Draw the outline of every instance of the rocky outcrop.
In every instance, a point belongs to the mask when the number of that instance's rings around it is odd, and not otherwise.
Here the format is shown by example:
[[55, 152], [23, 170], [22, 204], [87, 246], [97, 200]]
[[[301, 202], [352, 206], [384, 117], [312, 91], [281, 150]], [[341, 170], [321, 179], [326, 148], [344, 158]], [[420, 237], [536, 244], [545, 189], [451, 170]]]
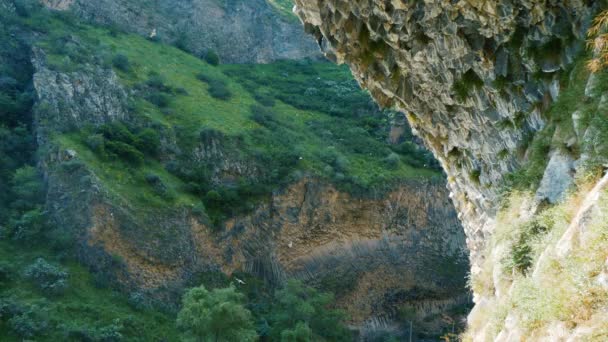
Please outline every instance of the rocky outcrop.
[[90, 22], [111, 26], [174, 44], [196, 55], [204, 55], [210, 49], [216, 51], [225, 63], [263, 63], [281, 59], [319, 58], [320, 54], [312, 38], [306, 35], [296, 20], [281, 13], [265, 0], [229, 1], [205, 0], [163, 0], [154, 2], [139, 0], [104, 0], [100, 1], [78, 0], [44, 0], [44, 4], [51, 8], [59, 10], [70, 10], [78, 16]]
[[120, 83], [117, 76], [112, 69], [86, 64], [86, 70], [63, 71], [51, 69], [47, 64], [45, 52], [39, 48], [33, 48], [32, 62], [36, 72], [33, 78], [33, 84], [37, 92], [36, 113], [37, 136], [39, 145], [45, 145], [50, 134], [63, 132], [88, 125], [99, 125], [117, 120], [125, 120], [127, 116], [126, 104], [127, 93]]
[[504, 176], [518, 167], [522, 161], [518, 151], [525, 150], [526, 138], [546, 125], [541, 114], [560, 92], [559, 71], [567, 68], [581, 48], [592, 10], [583, 1], [538, 3], [534, 1], [460, 1], [448, 3], [441, 1], [348, 2], [344, 1], [314, 1], [297, 1], [296, 13], [301, 17], [307, 30], [315, 35], [323, 44], [331, 57], [342, 63], [348, 63], [361, 84], [368, 89], [380, 104], [399, 108], [408, 115], [409, 122], [441, 162], [449, 177], [449, 186], [465, 226], [474, 266], [491, 232], [491, 221], [496, 212], [497, 195]]
[[[349, 65], [362, 86], [368, 89], [381, 105], [396, 107], [405, 113], [413, 128], [440, 161], [448, 176], [448, 185], [464, 226], [471, 255], [473, 285], [477, 306], [469, 318], [471, 338], [478, 341], [493, 340], [510, 341], [523, 339], [576, 340], [603, 336], [602, 311], [586, 302], [605, 303], [604, 292], [591, 285], [582, 290], [577, 280], [593, 284], [604, 263], [605, 253], [590, 254], [589, 246], [574, 251], [567, 257], [558, 253], [576, 239], [565, 234], [558, 244], [554, 239], [565, 231], [592, 236], [599, 249], [598, 231], [588, 230], [574, 217], [569, 226], [559, 213], [582, 209], [579, 196], [585, 197], [586, 167], [592, 159], [596, 165], [605, 162], [607, 155], [599, 137], [606, 128], [602, 120], [583, 123], [583, 110], [590, 116], [605, 113], [598, 75], [586, 78], [584, 69], [569, 69], [583, 48], [590, 21], [601, 5], [595, 2], [571, 1], [388, 1], [296, 0], [296, 11], [308, 31], [315, 36], [328, 57]], [[527, 166], [534, 157], [542, 179], [526, 196], [515, 195], [505, 210], [502, 192], [507, 187], [506, 176]], [[565, 91], [571, 91], [568, 100], [578, 99], [578, 109], [550, 109]], [[583, 215], [599, 229], [602, 215], [587, 210]], [[535, 260], [538, 277], [526, 275], [525, 264]], [[567, 292], [579, 302], [569, 307], [561, 301]], [[541, 152], [530, 142], [547, 140]], [[573, 290], [594, 293], [586, 297], [571, 295]], [[513, 262], [523, 269], [523, 275], [513, 268]], [[485, 281], [492, 285], [476, 287], [476, 283]], [[577, 178], [577, 193], [571, 194]], [[565, 312], [578, 312], [566, 318]]]

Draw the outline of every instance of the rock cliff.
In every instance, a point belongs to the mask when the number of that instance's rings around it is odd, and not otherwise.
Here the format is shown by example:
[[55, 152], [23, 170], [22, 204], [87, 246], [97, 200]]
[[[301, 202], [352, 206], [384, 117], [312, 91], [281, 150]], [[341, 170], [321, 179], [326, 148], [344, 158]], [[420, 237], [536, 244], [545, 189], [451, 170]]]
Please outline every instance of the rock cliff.
[[[136, 199], [145, 188], [122, 189], [123, 179], [106, 179], [104, 163], [111, 164], [111, 160], [98, 160], [86, 146], [71, 137], [107, 124], [122, 122], [136, 125], [146, 119], [130, 109], [142, 84], [134, 86], [120, 79], [120, 72], [94, 59], [81, 63], [51, 64], [54, 48], [39, 44], [32, 52], [33, 84], [36, 90], [35, 131], [39, 144], [45, 146], [39, 163], [48, 183], [47, 208], [52, 222], [67, 236], [75, 238], [78, 259], [102, 279], [135, 296], [156, 299], [174, 308], [183, 289], [200, 284], [201, 280], [228, 275], [254, 277], [276, 288], [292, 277], [336, 295], [336, 305], [349, 313], [351, 326], [365, 336], [385, 331], [396, 335], [403, 334], [404, 312], [410, 312], [406, 319], [415, 321], [416, 335], [439, 336], [446, 326], [442, 313], [459, 318], [469, 305], [470, 297], [465, 285], [468, 262], [464, 234], [442, 180], [418, 179], [396, 183], [393, 188], [373, 194], [355, 195], [339, 188], [329, 180], [305, 175], [273, 192], [245, 213], [233, 215], [217, 226], [201, 209], [175, 201], [163, 202], [161, 206], [144, 205]], [[229, 149], [221, 133], [196, 127], [199, 138], [187, 157], [194, 166], [210, 164], [209, 182], [215, 185], [233, 184], [243, 179], [263, 177], [264, 166]], [[163, 170], [184, 150], [170, 130], [157, 126], [162, 146], [159, 159]], [[60, 41], [70, 46], [84, 45], [84, 41], [74, 34]], [[392, 132], [392, 139], [398, 141], [404, 130], [402, 121]]]
[[135, 1], [131, 0], [109, 1], [68, 0], [43, 0], [44, 4], [51, 8], [64, 11], [68, 10], [85, 20], [168, 42], [197, 55], [205, 55], [208, 50], [215, 50], [225, 63], [264, 63], [280, 59], [293, 59], [316, 58], [320, 56], [313, 39], [306, 35], [296, 20], [281, 13], [265, 0], [243, 1], [191, 0]]
[[[602, 4], [588, 1], [386, 1], [296, 0], [296, 11], [308, 32], [315, 36], [328, 57], [349, 65], [362, 86], [368, 89], [380, 104], [403, 110], [414, 129], [441, 162], [448, 175], [448, 185], [464, 226], [471, 255], [473, 287], [477, 306], [469, 318], [470, 330], [468, 337], [478, 341], [493, 340], [514, 341], [524, 339], [602, 340], [606, 329], [600, 307], [606, 303], [606, 287], [580, 284], [576, 280], [596, 284], [596, 276], [604, 271], [605, 253], [590, 253], [591, 247], [605, 246], [605, 236], [597, 231], [602, 215], [589, 208], [603, 205], [602, 190], [587, 193], [597, 181], [607, 155], [600, 138], [605, 134], [602, 75], [591, 75], [584, 69], [584, 43], [591, 20]], [[590, 235], [584, 254], [577, 235]], [[573, 291], [591, 291], [594, 295], [566, 296]], [[581, 214], [588, 222], [580, 223]], [[573, 262], [574, 254], [582, 258]], [[584, 230], [588, 224], [596, 228]]]

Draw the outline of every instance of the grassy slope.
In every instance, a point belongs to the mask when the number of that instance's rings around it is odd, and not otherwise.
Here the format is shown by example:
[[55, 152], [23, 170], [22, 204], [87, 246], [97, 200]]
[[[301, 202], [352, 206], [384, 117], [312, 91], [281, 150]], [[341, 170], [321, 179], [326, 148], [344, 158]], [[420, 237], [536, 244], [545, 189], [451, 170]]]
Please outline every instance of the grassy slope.
[[[87, 329], [99, 329], [110, 325], [118, 319], [123, 326], [122, 333], [130, 341], [159, 341], [165, 339], [172, 341], [178, 340], [172, 317], [157, 312], [134, 310], [129, 306], [125, 297], [108, 289], [101, 289], [94, 286], [91, 274], [81, 266], [73, 262], [62, 262], [69, 273], [69, 288], [65, 294], [58, 297], [44, 295], [28, 281], [23, 279], [21, 275], [24, 269], [35, 261], [37, 257], [42, 257], [51, 262], [57, 260], [56, 253], [43, 248], [24, 248], [5, 241], [0, 241], [0, 260], [10, 265], [11, 271], [10, 281], [0, 283], [0, 302], [8, 298], [15, 299], [22, 305], [32, 305], [37, 304], [46, 309], [45, 319], [54, 327], [64, 324]], [[36, 341], [68, 341], [61, 328], [48, 328], [46, 334], [36, 337]], [[0, 320], [0, 341], [21, 341], [19, 337], [11, 333], [7, 323]]]
[[[267, 76], [271, 80], [284, 77], [276, 65], [262, 66], [232, 66], [214, 67], [175, 48], [151, 42], [136, 36], [120, 34], [114, 36], [109, 30], [72, 23], [70, 18], [52, 19], [38, 14], [23, 20], [48, 38], [38, 43], [49, 52], [49, 62], [58, 68], [69, 71], [79, 70], [79, 63], [92, 62], [87, 56], [80, 62], [68, 52], [53, 54], [53, 44], [69, 35], [75, 36], [91, 49], [83, 55], [94, 55], [110, 66], [113, 55], [120, 53], [129, 56], [133, 71], [125, 73], [117, 70], [121, 80], [129, 88], [146, 81], [150, 72], [157, 72], [163, 76], [169, 86], [185, 88], [188, 95], [175, 95], [165, 112], [142, 98], [137, 98], [134, 105], [140, 117], [154, 125], [168, 129], [179, 127], [185, 136], [196, 136], [202, 128], [213, 128], [231, 136], [242, 134], [250, 149], [244, 152], [271, 150], [272, 141], [253, 140], [252, 132], [261, 130], [263, 134], [270, 133], [250, 118], [250, 105], [257, 103], [252, 93], [245, 88], [242, 77], [225, 75], [230, 71]], [[46, 333], [35, 339], [41, 341], [68, 340], [58, 326], [66, 322], [84, 329], [100, 329], [119, 321], [122, 326], [121, 333], [130, 341], [178, 340], [172, 317], [158, 312], [131, 309], [125, 297], [109, 289], [96, 287], [93, 277], [87, 270], [73, 262], [60, 259], [57, 252], [44, 247], [22, 247], [7, 241], [0, 241], [0, 261], [10, 265], [10, 280], [0, 283], [0, 300], [12, 299], [25, 306], [40, 303], [46, 310], [46, 318], [51, 324]], [[306, 172], [325, 176], [326, 165], [319, 156], [323, 150], [332, 145], [350, 160], [345, 171], [366, 186], [395, 180], [437, 176], [436, 171], [411, 166], [405, 158], [393, 169], [386, 168], [384, 159], [391, 150], [377, 137], [357, 128], [360, 118], [336, 117], [320, 111], [299, 109], [279, 100], [273, 108], [284, 132], [288, 133], [303, 158], [297, 167]], [[175, 191], [176, 197], [170, 200], [171, 205], [196, 205], [200, 200], [182, 190], [184, 184], [180, 179], [166, 171], [158, 160], [148, 157], [142, 167], [130, 166], [119, 160], [105, 160], [100, 158], [83, 143], [81, 131], [54, 137], [61, 146], [77, 150], [80, 160], [98, 176], [117, 201], [135, 206], [158, 207], [166, 206], [168, 200], [158, 197], [145, 181], [145, 175], [151, 173], [158, 175], [168, 187]], [[22, 271], [38, 257], [60, 264], [68, 270], [70, 287], [65, 295], [58, 297], [46, 297], [22, 276]], [[307, 75], [293, 74], [291, 80], [294, 85], [322, 77], [330, 81], [352, 82], [348, 70], [323, 63], [313, 64], [314, 74]], [[213, 99], [208, 93], [208, 85], [196, 79], [196, 75], [200, 72], [226, 82], [234, 97], [227, 101]], [[360, 141], [383, 152], [377, 155], [353, 151], [351, 147], [340, 145], [343, 137]], [[7, 322], [0, 320], [0, 341], [17, 341], [22, 339], [11, 333]], [[321, 139], [318, 130], [319, 125], [335, 133], [333, 137]], [[268, 93], [277, 92], [276, 87], [261, 87]]]
[[[182, 137], [194, 141], [201, 129], [214, 129], [233, 137], [240, 136], [246, 144], [241, 153], [251, 155], [268, 153], [283, 141], [269, 138], [262, 141], [254, 138], [257, 133], [271, 137], [272, 133], [251, 119], [250, 106], [258, 103], [240, 75], [253, 75], [254, 79], [268, 82], [288, 78], [285, 86], [302, 88], [314, 82], [352, 83], [352, 77], [346, 68], [340, 68], [328, 63], [309, 63], [306, 74], [297, 72], [299, 66], [293, 62], [280, 62], [269, 65], [231, 65], [216, 67], [173, 47], [152, 42], [135, 35], [113, 34], [105, 29], [78, 25], [70, 27], [53, 19], [48, 39], [40, 44], [49, 52], [49, 62], [58, 68], [71, 69], [76, 66], [53, 48], [57, 41], [63, 39], [66, 29], [87, 45], [95, 48], [98, 56], [109, 64], [113, 56], [120, 54], [127, 56], [131, 62], [131, 72], [116, 70], [125, 86], [132, 88], [145, 83], [151, 73], [159, 73], [168, 87], [185, 89], [187, 94], [172, 94], [168, 107], [164, 111], [142, 98], [136, 98], [135, 105], [138, 115], [153, 126], [176, 131]], [[411, 166], [409, 160], [417, 156], [401, 156], [402, 161], [394, 168], [388, 168], [384, 159], [393, 151], [382, 139], [361, 128], [362, 119], [356, 115], [349, 117], [339, 117], [317, 110], [302, 110], [277, 99], [273, 111], [282, 130], [281, 135], [289, 139], [289, 149], [298, 152], [302, 158], [295, 169], [330, 179], [333, 174], [327, 174], [327, 164], [319, 157], [331, 145], [347, 158], [348, 162], [343, 172], [351, 183], [359, 187], [368, 188], [405, 179], [434, 177], [440, 174], [435, 170]], [[168, 174], [157, 161], [148, 159], [143, 168], [126, 167], [119, 161], [100, 160], [86, 148], [76, 133], [56, 138], [63, 146], [75, 149], [86, 163], [117, 196], [144, 205], [163, 205], [164, 201], [148, 190], [143, 178], [146, 173], [156, 173], [178, 196], [178, 204], [194, 205], [197, 201], [183, 192], [179, 179]], [[233, 95], [229, 100], [214, 99], [208, 92], [209, 86], [196, 78], [201, 74], [224, 81]], [[259, 83], [259, 90], [277, 98], [281, 98], [281, 89]], [[321, 94], [298, 95], [308, 97], [308, 101], [329, 101]], [[319, 127], [331, 131], [333, 138], [320, 138]], [[366, 149], [349, 147], [344, 141], [355, 141]], [[296, 71], [287, 76], [281, 71], [281, 66]], [[355, 90], [358, 96], [368, 97], [359, 90]]]

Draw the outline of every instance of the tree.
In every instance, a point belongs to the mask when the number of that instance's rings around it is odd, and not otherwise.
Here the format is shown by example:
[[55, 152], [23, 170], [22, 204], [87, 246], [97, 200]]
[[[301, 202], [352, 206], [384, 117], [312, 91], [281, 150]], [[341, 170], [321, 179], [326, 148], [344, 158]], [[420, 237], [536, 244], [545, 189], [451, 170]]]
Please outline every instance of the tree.
[[245, 296], [237, 292], [233, 286], [222, 289], [216, 289], [210, 292], [203, 286], [190, 289], [183, 297], [183, 306], [177, 317], [177, 326], [183, 330], [185, 339], [191, 341], [212, 341], [217, 342], [224, 341], [228, 342], [233, 341], [255, 341], [257, 337], [252, 318], [251, 312], [241, 304]]
[[281, 334], [281, 342], [308, 342], [312, 341], [312, 331], [308, 325], [303, 322], [299, 322], [294, 329], [290, 329], [284, 330]]
[[333, 341], [351, 341], [351, 335], [343, 323], [345, 316], [343, 312], [330, 307], [334, 300], [333, 294], [322, 293], [313, 288], [306, 286], [301, 281], [289, 280], [284, 288], [275, 293], [275, 303], [270, 316], [272, 329], [271, 334], [273, 340], [296, 341], [306, 341], [306, 327], [310, 332], [311, 340], [317, 340], [321, 338]]

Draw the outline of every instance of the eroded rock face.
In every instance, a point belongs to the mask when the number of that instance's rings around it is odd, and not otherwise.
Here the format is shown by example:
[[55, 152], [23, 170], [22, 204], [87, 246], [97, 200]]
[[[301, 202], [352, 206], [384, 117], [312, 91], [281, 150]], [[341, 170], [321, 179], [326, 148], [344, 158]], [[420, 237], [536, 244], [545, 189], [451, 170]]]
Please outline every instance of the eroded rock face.
[[298, 22], [281, 14], [265, 0], [229, 1], [203, 0], [164, 0], [151, 2], [142, 0], [43, 0], [44, 4], [51, 8], [59, 10], [70, 10], [83, 19], [99, 24], [112, 26], [148, 37], [152, 35], [157, 39], [174, 44], [197, 55], [204, 55], [209, 49], [213, 49], [220, 55], [223, 62], [230, 63], [263, 63], [281, 59], [290, 59], [317, 58], [321, 56], [312, 38], [305, 34]]
[[33, 84], [37, 91], [36, 112], [37, 137], [40, 145], [44, 145], [49, 135], [58, 132], [63, 132], [88, 125], [99, 125], [113, 121], [125, 120], [127, 116], [126, 104], [127, 98], [127, 93], [120, 83], [117, 76], [112, 69], [105, 68], [95, 65], [87, 65], [87, 70], [80, 70], [68, 72], [58, 71], [48, 67], [45, 52], [39, 48], [34, 48], [32, 54], [32, 64], [37, 71], [34, 75]]
[[[103, 279], [120, 287], [123, 291], [156, 299], [171, 306], [177, 304], [182, 289], [200, 284], [200, 276], [241, 273], [254, 275], [272, 286], [282, 285], [288, 278], [296, 278], [323, 290], [337, 293], [337, 305], [349, 312], [351, 326], [364, 334], [385, 330], [400, 334], [399, 309], [410, 308], [416, 312], [417, 330], [434, 334], [446, 326], [439, 314], [470, 305], [470, 295], [465, 285], [468, 260], [464, 234], [443, 181], [411, 181], [398, 184], [388, 193], [357, 197], [342, 191], [320, 179], [304, 178], [272, 194], [269, 199], [258, 204], [249, 214], [233, 217], [219, 228], [210, 223], [205, 216], [188, 206], [145, 206], [132, 202], [113, 191], [113, 186], [87, 166], [86, 157], [64, 147], [50, 137], [54, 134], [84, 127], [137, 120], [128, 110], [128, 92], [121, 86], [112, 70], [88, 64], [78, 69], [63, 70], [49, 66], [42, 50], [35, 48], [32, 56], [37, 102], [35, 109], [36, 134], [39, 141], [47, 144], [40, 163], [48, 184], [47, 208], [51, 221], [67, 236], [74, 237], [79, 259]], [[220, 132], [206, 131], [189, 157], [194, 164], [213, 164], [210, 180], [216, 184], [227, 185], [244, 177], [257, 178], [263, 168], [227, 150]], [[163, 158], [169, 160], [177, 148], [174, 137], [163, 135]]]
[[584, 1], [439, 1], [384, 1], [296, 0], [296, 12], [302, 20], [307, 31], [315, 35], [328, 56], [340, 63], [347, 63], [363, 87], [368, 89], [379, 103], [385, 106], [395, 106], [407, 114], [410, 123], [441, 162], [448, 175], [454, 201], [465, 227], [474, 273], [482, 258], [481, 252], [492, 231], [493, 218], [496, 214], [497, 196], [505, 175], [521, 166], [530, 136], [545, 125], [542, 114], [560, 92], [560, 71], [566, 69], [581, 48], [593, 9]]

